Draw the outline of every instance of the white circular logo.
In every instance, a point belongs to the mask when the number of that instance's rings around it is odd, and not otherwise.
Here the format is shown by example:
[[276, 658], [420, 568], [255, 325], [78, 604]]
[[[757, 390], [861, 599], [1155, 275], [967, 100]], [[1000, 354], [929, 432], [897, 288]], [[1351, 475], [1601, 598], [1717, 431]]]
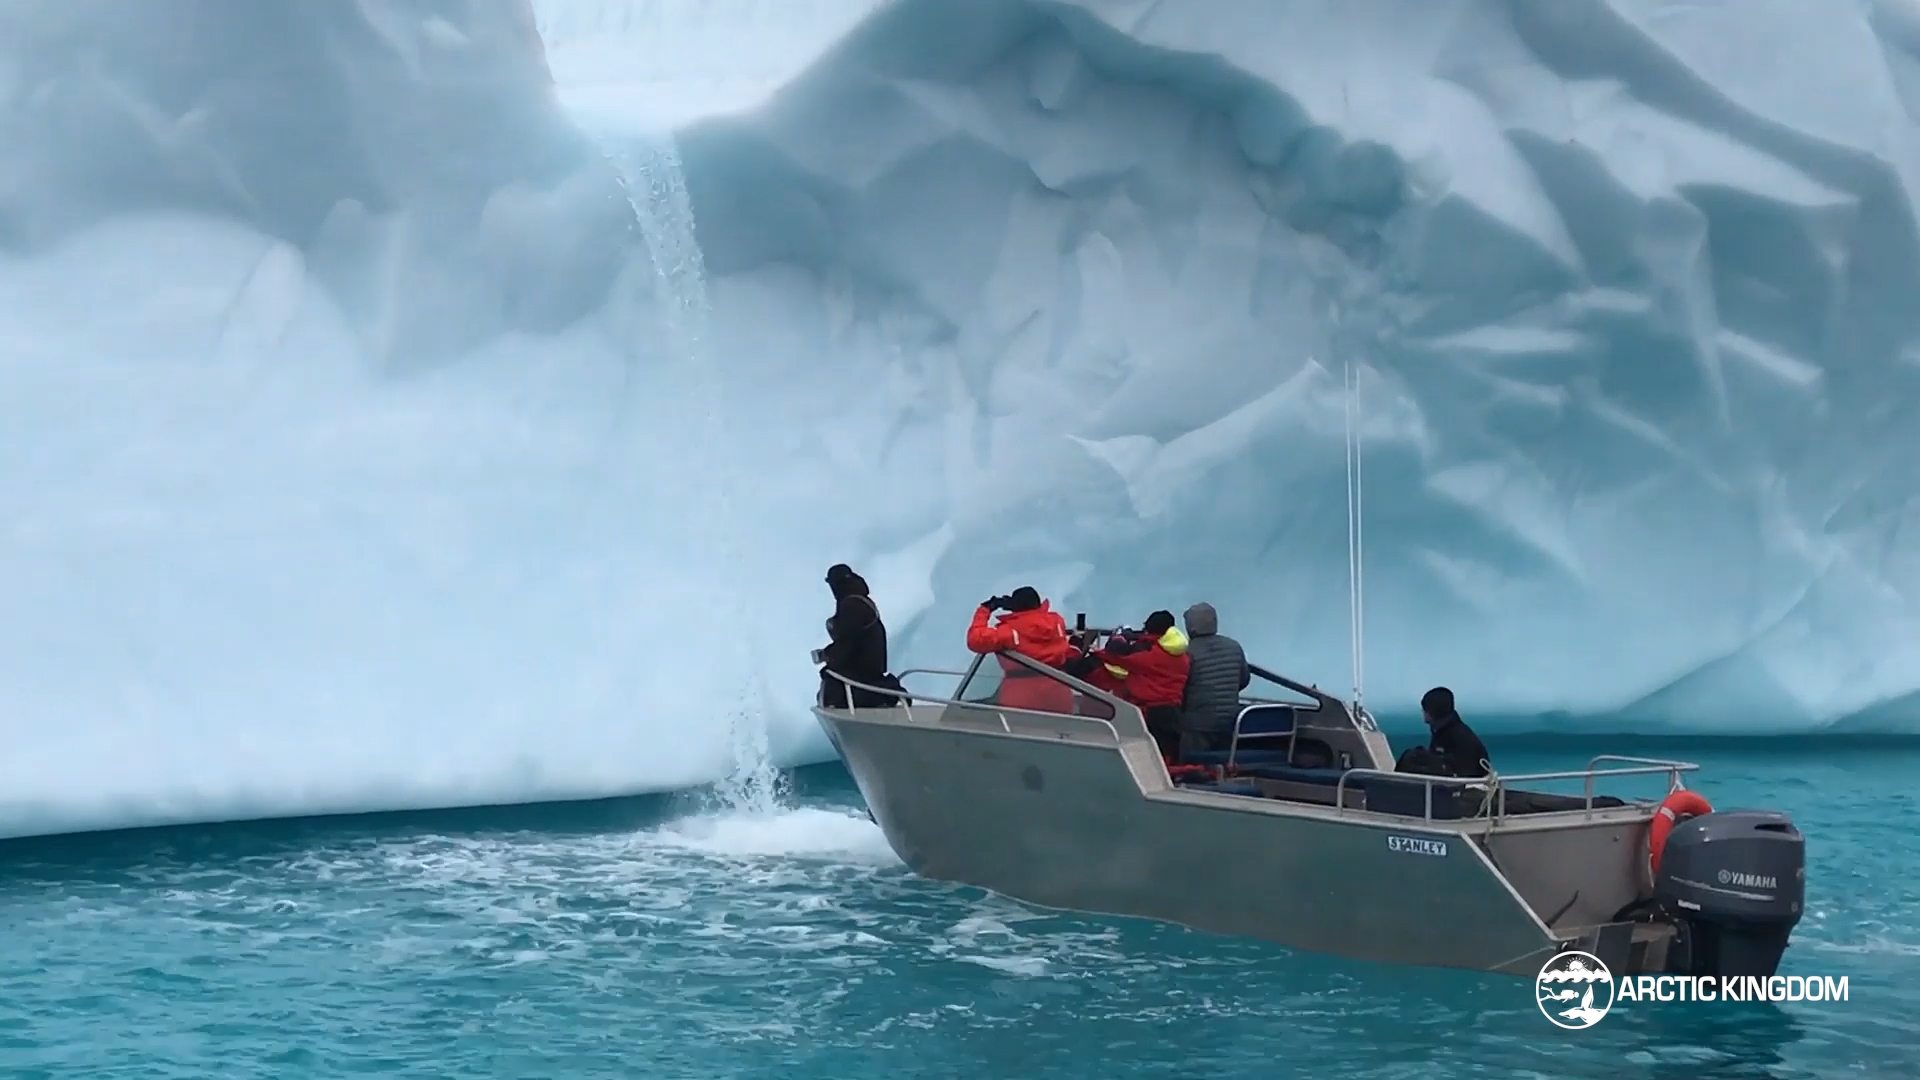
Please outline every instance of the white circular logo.
[[1597, 1024], [1609, 1012], [1614, 1000], [1614, 980], [1608, 968], [1596, 957], [1586, 952], [1567, 951], [1550, 958], [1536, 977], [1536, 1002], [1542, 1013], [1551, 1022], [1564, 1029], [1581, 1030]]
[[1730, 883], [1732, 879], [1732, 875], [1730, 871], [1726, 869], [1720, 869], [1717, 873], [1717, 879], [1722, 884], [1726, 884]]

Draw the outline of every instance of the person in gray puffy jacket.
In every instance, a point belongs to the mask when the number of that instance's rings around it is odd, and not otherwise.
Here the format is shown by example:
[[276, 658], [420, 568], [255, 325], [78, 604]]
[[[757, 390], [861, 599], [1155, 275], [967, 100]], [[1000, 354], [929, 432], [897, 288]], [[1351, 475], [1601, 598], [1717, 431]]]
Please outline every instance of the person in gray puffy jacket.
[[1183, 759], [1196, 752], [1221, 751], [1229, 749], [1233, 727], [1240, 708], [1239, 695], [1250, 683], [1251, 673], [1242, 647], [1235, 639], [1218, 633], [1218, 615], [1212, 605], [1201, 601], [1184, 612], [1190, 667], [1182, 705], [1180, 754]]

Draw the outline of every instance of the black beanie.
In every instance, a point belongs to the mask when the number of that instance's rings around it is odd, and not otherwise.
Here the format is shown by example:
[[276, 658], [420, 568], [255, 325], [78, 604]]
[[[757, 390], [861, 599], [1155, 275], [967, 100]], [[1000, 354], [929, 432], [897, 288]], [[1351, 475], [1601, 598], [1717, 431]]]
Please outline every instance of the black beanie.
[[1449, 717], [1454, 713], [1455, 707], [1454, 695], [1450, 689], [1445, 687], [1436, 687], [1427, 691], [1421, 700], [1421, 707], [1425, 713], [1441, 718]]
[[1030, 610], [1040, 607], [1041, 597], [1035, 588], [1031, 586], [1020, 586], [1008, 598], [1008, 609], [1012, 611], [1023, 611]]
[[1158, 610], [1149, 615], [1143, 624], [1143, 628], [1148, 634], [1158, 637], [1174, 627], [1176, 619], [1170, 611]]

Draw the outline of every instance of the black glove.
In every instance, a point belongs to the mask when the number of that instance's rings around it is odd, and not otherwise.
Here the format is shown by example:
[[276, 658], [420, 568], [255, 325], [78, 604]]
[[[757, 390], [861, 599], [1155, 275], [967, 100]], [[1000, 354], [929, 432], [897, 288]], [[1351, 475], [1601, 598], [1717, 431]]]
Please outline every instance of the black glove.
[[980, 607], [984, 608], [990, 611], [994, 611], [1002, 609], [1006, 607], [1008, 602], [1006, 597], [1002, 596], [993, 596], [981, 602]]

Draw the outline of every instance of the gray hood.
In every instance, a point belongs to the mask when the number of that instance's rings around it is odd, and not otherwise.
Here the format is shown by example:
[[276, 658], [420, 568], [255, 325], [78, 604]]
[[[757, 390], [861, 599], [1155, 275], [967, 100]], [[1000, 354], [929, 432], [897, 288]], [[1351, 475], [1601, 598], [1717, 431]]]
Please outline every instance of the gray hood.
[[1185, 626], [1188, 637], [1197, 637], [1213, 635], [1218, 632], [1218, 616], [1212, 605], [1202, 602], [1190, 606], [1184, 613]]

